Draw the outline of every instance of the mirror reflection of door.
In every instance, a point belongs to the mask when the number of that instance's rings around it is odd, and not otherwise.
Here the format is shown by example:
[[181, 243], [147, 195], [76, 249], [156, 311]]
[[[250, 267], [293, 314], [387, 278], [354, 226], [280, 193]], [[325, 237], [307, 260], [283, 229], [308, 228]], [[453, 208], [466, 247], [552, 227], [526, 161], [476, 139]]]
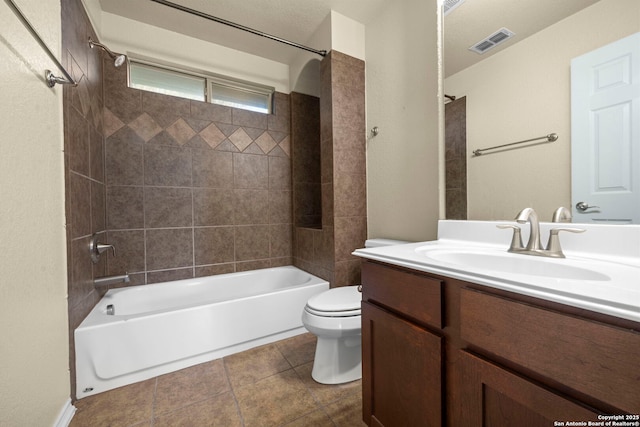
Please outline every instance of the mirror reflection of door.
[[640, 223], [640, 32], [573, 59], [571, 65], [572, 201], [574, 221], [579, 222], [614, 223]]
[[458, 99], [454, 97], [445, 95], [445, 172], [445, 193], [446, 219], [463, 220], [467, 220], [467, 190], [466, 145], [466, 96]]

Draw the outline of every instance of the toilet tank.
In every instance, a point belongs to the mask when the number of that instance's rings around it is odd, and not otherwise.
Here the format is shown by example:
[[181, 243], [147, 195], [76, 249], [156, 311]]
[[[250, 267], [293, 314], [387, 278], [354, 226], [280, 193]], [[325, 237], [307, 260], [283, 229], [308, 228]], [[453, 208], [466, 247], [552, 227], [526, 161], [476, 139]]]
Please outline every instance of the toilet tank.
[[399, 240], [379, 238], [374, 238], [372, 239], [367, 239], [365, 242], [365, 248], [373, 248], [377, 247], [386, 246], [396, 245], [409, 243], [410, 242]]

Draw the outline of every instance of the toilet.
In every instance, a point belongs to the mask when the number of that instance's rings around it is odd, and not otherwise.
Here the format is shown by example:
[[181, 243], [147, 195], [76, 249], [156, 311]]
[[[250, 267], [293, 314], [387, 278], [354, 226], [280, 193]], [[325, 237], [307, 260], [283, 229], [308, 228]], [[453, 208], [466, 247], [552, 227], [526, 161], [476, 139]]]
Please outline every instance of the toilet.
[[[339, 384], [353, 381], [361, 378], [362, 374], [361, 333], [361, 307], [362, 295], [357, 286], [345, 286], [330, 289], [314, 296], [309, 299], [303, 311], [302, 318], [303, 324], [308, 331], [317, 336], [315, 356], [312, 372], [312, 378], [317, 382], [323, 384]], [[366, 241], [365, 246], [367, 248], [407, 243], [403, 241], [384, 239], [371, 239]]]

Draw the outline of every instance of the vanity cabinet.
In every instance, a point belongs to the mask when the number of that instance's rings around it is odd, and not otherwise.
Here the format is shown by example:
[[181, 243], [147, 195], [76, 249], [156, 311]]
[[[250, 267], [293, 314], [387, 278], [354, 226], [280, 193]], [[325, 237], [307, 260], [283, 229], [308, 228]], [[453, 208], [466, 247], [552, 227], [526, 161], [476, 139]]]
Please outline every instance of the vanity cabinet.
[[[443, 336], [438, 330], [442, 323], [441, 297], [442, 281], [407, 272], [394, 270], [371, 263], [363, 273], [363, 283], [362, 324], [363, 356], [362, 364], [363, 374], [363, 410], [365, 422], [371, 426], [441, 426], [442, 421]], [[392, 287], [387, 286], [392, 282], [396, 285]]]
[[362, 265], [363, 305], [363, 419], [370, 426], [558, 426], [569, 421], [581, 422], [598, 421], [598, 414], [640, 414], [640, 324], [634, 322], [480, 285], [368, 260]]

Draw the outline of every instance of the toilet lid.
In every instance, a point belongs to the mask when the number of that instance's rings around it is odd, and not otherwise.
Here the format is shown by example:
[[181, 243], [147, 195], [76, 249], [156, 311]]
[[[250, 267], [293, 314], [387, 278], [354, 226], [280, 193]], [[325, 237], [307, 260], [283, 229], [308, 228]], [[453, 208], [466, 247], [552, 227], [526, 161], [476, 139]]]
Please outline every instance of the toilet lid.
[[307, 303], [307, 307], [317, 312], [348, 312], [359, 311], [361, 307], [362, 293], [358, 291], [357, 286], [346, 286], [342, 287], [334, 288], [316, 295], [310, 298]]

